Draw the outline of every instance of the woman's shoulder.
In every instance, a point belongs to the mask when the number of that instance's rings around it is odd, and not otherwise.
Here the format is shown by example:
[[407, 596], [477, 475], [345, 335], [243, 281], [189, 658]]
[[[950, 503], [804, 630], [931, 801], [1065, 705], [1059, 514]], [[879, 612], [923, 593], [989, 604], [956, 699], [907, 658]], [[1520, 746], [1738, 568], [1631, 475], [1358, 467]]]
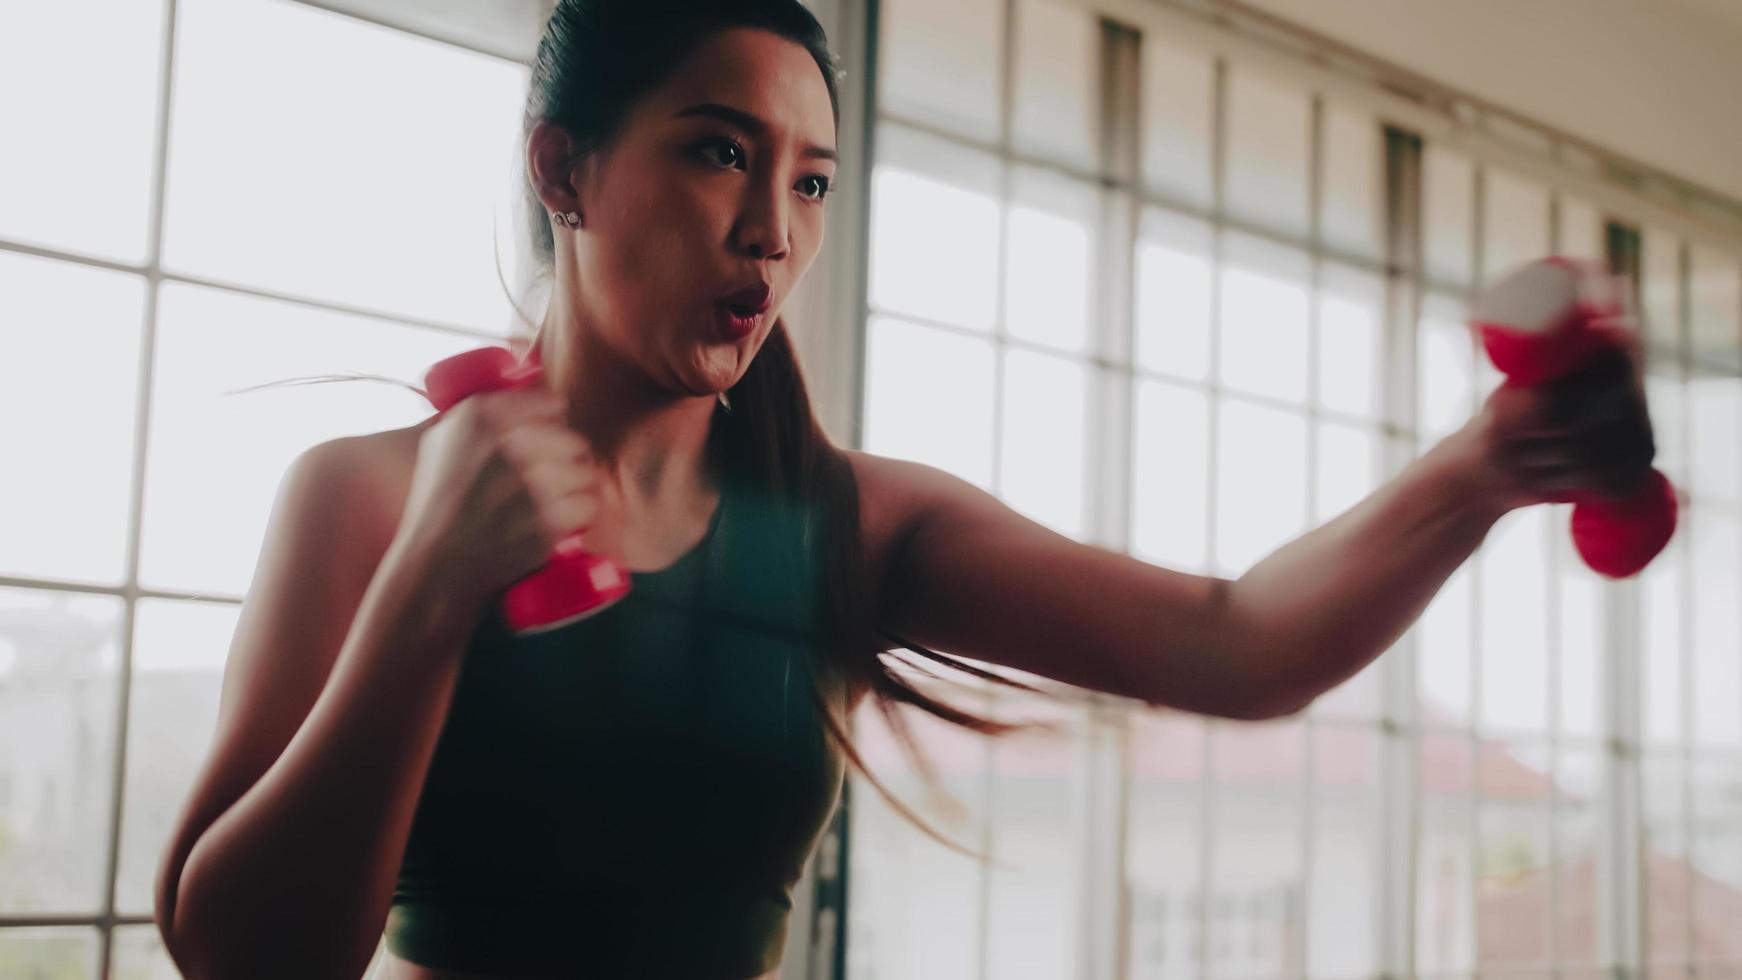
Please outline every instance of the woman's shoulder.
[[858, 450], [844, 449], [843, 454], [850, 464], [860, 499], [862, 534], [868, 553], [884, 556], [901, 541], [917, 519], [923, 517], [928, 485], [937, 471], [926, 465], [894, 457], [881, 456]]
[[337, 437], [311, 447], [303, 453], [318, 472], [343, 485], [346, 492], [367, 497], [367, 505], [351, 511], [362, 521], [364, 513], [379, 537], [390, 537], [397, 528], [408, 495], [421, 435], [433, 421], [434, 417], [409, 426]]

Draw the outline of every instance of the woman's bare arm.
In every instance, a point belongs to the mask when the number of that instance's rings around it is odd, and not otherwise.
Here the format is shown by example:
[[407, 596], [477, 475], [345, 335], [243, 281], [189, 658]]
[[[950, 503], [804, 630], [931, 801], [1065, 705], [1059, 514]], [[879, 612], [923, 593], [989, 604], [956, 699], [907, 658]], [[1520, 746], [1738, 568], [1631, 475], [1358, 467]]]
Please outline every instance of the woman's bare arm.
[[1474, 552], [1506, 507], [1474, 477], [1482, 471], [1467, 433], [1441, 443], [1351, 510], [1279, 548], [1236, 580], [1182, 573], [1070, 539], [1026, 518], [974, 485], [929, 466], [857, 454], [857, 463], [868, 494], [910, 517], [894, 560], [884, 621], [896, 634], [935, 649], [1153, 703], [1230, 718], [1267, 718], [1295, 712], [1381, 654], [1416, 618], [1454, 570]]
[[341, 439], [306, 452], [287, 472], [274, 507], [258, 568], [232, 641], [215, 744], [158, 872], [157, 922], [173, 958], [189, 978], [360, 976], [378, 944], [417, 800], [451, 699], [466, 641], [482, 607], [451, 589], [416, 544], [392, 536], [394, 514], [362, 474], [370, 470], [358, 455], [380, 447]]

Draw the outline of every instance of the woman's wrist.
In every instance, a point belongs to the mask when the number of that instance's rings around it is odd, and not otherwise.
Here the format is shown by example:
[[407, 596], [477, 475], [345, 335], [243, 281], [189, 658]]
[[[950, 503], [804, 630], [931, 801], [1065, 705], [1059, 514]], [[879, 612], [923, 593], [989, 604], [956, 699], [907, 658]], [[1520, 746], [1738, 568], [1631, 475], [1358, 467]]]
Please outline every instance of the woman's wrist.
[[490, 597], [477, 593], [461, 570], [452, 562], [444, 560], [438, 549], [415, 537], [400, 534], [394, 539], [382, 561], [380, 573], [393, 579], [402, 595], [421, 611], [431, 628], [470, 629], [485, 610]]
[[1444, 438], [1423, 456], [1423, 460], [1436, 467], [1453, 488], [1459, 500], [1475, 514], [1489, 521], [1495, 521], [1515, 509], [1539, 502], [1500, 464], [1483, 417], [1478, 415]]

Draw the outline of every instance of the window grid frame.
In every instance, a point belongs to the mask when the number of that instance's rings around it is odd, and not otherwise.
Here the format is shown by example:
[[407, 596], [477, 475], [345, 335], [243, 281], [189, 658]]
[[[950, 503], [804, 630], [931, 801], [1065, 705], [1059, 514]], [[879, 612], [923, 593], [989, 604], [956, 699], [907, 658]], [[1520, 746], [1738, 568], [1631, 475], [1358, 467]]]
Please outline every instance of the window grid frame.
[[[139, 576], [143, 523], [145, 473], [148, 456], [161, 289], [164, 284], [184, 284], [386, 322], [489, 342], [500, 342], [501, 336], [468, 326], [340, 302], [321, 297], [226, 281], [186, 271], [168, 271], [162, 266], [169, 139], [173, 123], [180, 0], [163, 0], [161, 51], [157, 76], [145, 258], [138, 264], [51, 245], [0, 237], [0, 253], [15, 254], [133, 276], [143, 281], [132, 457], [130, 467], [123, 572], [120, 584], [19, 576], [0, 576], [0, 588], [118, 598], [116, 687], [109, 802], [97, 914], [70, 913], [0, 913], [0, 934], [39, 928], [97, 930], [96, 959], [98, 980], [110, 980], [114, 970], [116, 928], [155, 925], [155, 914], [125, 913], [117, 907], [122, 826], [126, 811], [125, 797], [137, 609], [141, 600], [200, 601], [240, 607], [243, 595], [165, 590], [141, 586]], [[504, 54], [355, 14], [308, 0], [296, 0], [307, 6], [341, 14], [388, 31], [420, 37], [445, 46], [511, 62]]]
[[[1546, 719], [1540, 730], [1523, 731], [1484, 720], [1481, 562], [1472, 563], [1470, 587], [1470, 716], [1465, 726], [1426, 724], [1417, 715], [1416, 659], [1421, 655], [1413, 628], [1381, 662], [1380, 702], [1374, 720], [1326, 719], [1313, 710], [1302, 714], [1303, 758], [1300, 788], [1300, 882], [1310, 888], [1313, 865], [1313, 811], [1318, 787], [1313, 775], [1313, 747], [1319, 727], [1328, 724], [1377, 734], [1382, 750], [1382, 781], [1402, 772], [1411, 776], [1401, 801], [1395, 787], [1376, 786], [1388, 828], [1419, 813], [1421, 792], [1415, 755], [1425, 735], [1462, 735], [1468, 739], [1472, 782], [1467, 795], [1471, 961], [1461, 976], [1608, 971], [1632, 976], [1644, 968], [1639, 942], [1617, 934], [1640, 926], [1642, 916], [1625, 914], [1639, 899], [1619, 894], [1628, 878], [1612, 865], [1637, 857], [1643, 838], [1639, 809], [1623, 796], [1632, 782], [1617, 781], [1617, 774], [1637, 780], [1639, 764], [1614, 726], [1618, 717], [1638, 716], [1638, 685], [1617, 683], [1638, 657], [1637, 635], [1605, 628], [1594, 655], [1605, 682], [1599, 707], [1602, 729], [1594, 736], [1567, 734], [1563, 686], [1567, 638], [1561, 623], [1561, 554], [1552, 541], [1558, 521], [1544, 520], [1541, 547], [1545, 571]], [[1192, 381], [1141, 368], [1134, 357], [1106, 358], [1091, 344], [1085, 356], [1063, 355], [1105, 374], [1095, 376], [1094, 388], [1151, 380], [1204, 394], [1208, 416], [1206, 547], [1209, 563], [1215, 563], [1219, 410], [1224, 397], [1245, 399], [1287, 410], [1306, 421], [1308, 515], [1317, 513], [1317, 487], [1313, 476], [1318, 450], [1320, 420], [1327, 418], [1356, 426], [1378, 440], [1381, 483], [1420, 453], [1423, 435], [1413, 416], [1417, 387], [1414, 334], [1419, 328], [1421, 297], [1433, 293], [1466, 299], [1481, 286], [1487, 240], [1487, 174], [1498, 162], [1471, 155], [1471, 277], [1469, 283], [1449, 283], [1429, 273], [1418, 257], [1404, 262], [1391, 255], [1379, 261], [1322, 242], [1325, 89], [1311, 84], [1310, 229], [1305, 239], [1270, 228], [1254, 226], [1226, 213], [1226, 141], [1229, 59], [1219, 52], [1212, 54], [1211, 204], [1205, 207], [1172, 198], [1144, 185], [1141, 175], [1126, 180], [1011, 149], [1008, 130], [1009, 92], [1004, 92], [1005, 128], [1001, 145], [958, 135], [910, 116], [879, 110], [875, 124], [897, 126], [996, 158], [1002, 175], [1018, 165], [1054, 173], [1109, 193], [1129, 195], [1135, 205], [1208, 222], [1212, 284], [1209, 298], [1212, 329], [1207, 380]], [[1531, 804], [1538, 822], [1546, 821], [1548, 906], [1545, 962], [1482, 963], [1478, 936], [1482, 791], [1481, 748], [1490, 741], [1502, 746], [1520, 740], [1546, 746], [1547, 801]], [[1305, 252], [1310, 259], [1307, 397], [1299, 404], [1229, 390], [1221, 381], [1219, 342], [1222, 325], [1221, 279], [1225, 268], [1224, 238], [1228, 233], [1242, 233]], [[1381, 410], [1376, 418], [1351, 419], [1319, 406], [1320, 299], [1323, 294], [1322, 269], [1329, 260], [1379, 275], [1389, 290], [1401, 284], [1411, 290], [1410, 313], [1399, 323], [1395, 303], [1386, 302], [1380, 353], [1404, 351], [1411, 361], [1407, 384], [1408, 422], [1399, 423], [1393, 411]], [[1599, 907], [1594, 958], [1563, 959], [1563, 805], [1559, 780], [1564, 752], [1593, 750], [1605, 773], [1598, 796], [1591, 803], [1599, 840], [1609, 831], [1619, 848], [1593, 847], [1592, 860], [1598, 865], [1598, 889], [1592, 897]], [[1208, 886], [1214, 881], [1215, 731], [1223, 723], [1205, 718], [1196, 930], [1192, 943], [1199, 978], [1208, 978], [1212, 969], [1208, 953], [1212, 920]], [[990, 332], [880, 309], [873, 312], [988, 340], [993, 344], [1000, 379], [1004, 352], [1019, 347], [1061, 357], [1058, 349], [1010, 337], [1004, 327], [1004, 268], [1008, 261], [1007, 214], [1011, 204], [1008, 180], [1000, 184], [999, 309]], [[1386, 977], [1414, 973], [1414, 918], [1412, 914], [1379, 930], [1375, 974]], [[1524, 177], [1546, 191], [1545, 229], [1551, 252], [1562, 248], [1562, 216], [1567, 187], [1529, 172]], [[1606, 623], [1637, 621], [1637, 594], [1632, 583], [1604, 583], [1599, 594]], [[1412, 869], [1400, 876], [1380, 872], [1376, 895], [1381, 904], [1416, 907], [1414, 887], [1399, 895], [1399, 880], [1414, 883], [1415, 839], [1411, 835], [1406, 864]], [[1017, 4], [1006, 0], [1003, 72], [1008, 83], [1018, 53], [1011, 41]], [[1422, 193], [1418, 182], [1412, 215], [1400, 215], [1387, 206], [1380, 213], [1389, 236], [1402, 220], [1419, 226]], [[1467, 406], [1472, 414], [1481, 407], [1483, 361], [1474, 359]], [[1302, 927], [1294, 950], [1301, 974], [1310, 973], [1310, 930]], [[1000, 476], [996, 456], [1001, 446], [1002, 401], [994, 402], [994, 487]], [[1118, 16], [1101, 6], [1073, 1], [1065, 4], [1106, 22]], [[987, 971], [985, 905], [981, 906], [980, 972]], [[1388, 362], [1379, 388], [1382, 399], [1397, 377], [1396, 364]], [[1684, 834], [1692, 846], [1692, 808], [1683, 807]], [[1606, 228], [1620, 220], [1594, 201]], [[1124, 977], [1130, 952], [1123, 942], [1117, 954]], [[1685, 295], [1687, 239], [1679, 235]], [[1381, 145], [1389, 169], [1395, 147], [1388, 141]], [[1412, 335], [1401, 348], [1396, 342], [1399, 331]], [[1399, 441], [1408, 441], [1400, 461], [1395, 450]], [[1690, 765], [1683, 763], [1683, 782], [1691, 780]], [[1097, 251], [1097, 262], [1108, 263], [1108, 254]], [[1683, 741], [1684, 758], [1693, 750], [1690, 742]], [[1401, 855], [1378, 855], [1381, 863]], [[1310, 923], [1310, 909], [1298, 925]], [[1683, 646], [1692, 642], [1684, 630]], [[1374, 125], [1389, 129], [1381, 118]]]
[[[1205, 209], [1155, 193], [1135, 174], [1123, 179], [1109, 175], [1105, 162], [1099, 174], [1065, 162], [1015, 150], [1010, 137], [1011, 83], [1015, 68], [1018, 2], [1006, 0], [1004, 7], [1003, 91], [1001, 95], [1001, 138], [995, 142], [960, 135], [911, 117], [880, 109], [875, 122], [914, 132], [993, 158], [999, 169], [999, 260], [993, 324], [988, 331], [867, 303], [869, 317], [886, 317], [946, 331], [990, 345], [994, 355], [992, 492], [1000, 491], [1002, 436], [1002, 378], [1004, 354], [1011, 349], [1031, 350], [1091, 368], [1090, 404], [1101, 404], [1104, 385], [1156, 381], [1205, 394], [1208, 428], [1206, 550], [1213, 565], [1216, 546], [1217, 480], [1220, 408], [1225, 397], [1285, 411], [1306, 423], [1306, 487], [1309, 527], [1317, 500], [1315, 473], [1319, 421], [1333, 420], [1374, 437], [1376, 454], [1391, 439], [1408, 436], [1381, 413], [1362, 418], [1319, 406], [1317, 351], [1324, 263], [1336, 262], [1387, 280], [1399, 272], [1397, 264], [1328, 245], [1322, 241], [1323, 95], [1314, 91], [1310, 103], [1309, 158], [1313, 173], [1308, 185], [1310, 230], [1304, 238], [1232, 217], [1226, 206], [1229, 59], [1213, 58], [1211, 167], [1212, 205]], [[1074, 183], [1129, 197], [1137, 208], [1153, 208], [1206, 221], [1210, 229], [1211, 288], [1209, 298], [1212, 331], [1220, 329], [1226, 235], [1242, 233], [1301, 252], [1309, 259], [1307, 397], [1300, 402], [1230, 389], [1220, 378], [1220, 345], [1212, 334], [1207, 380], [1190, 381], [1140, 367], [1135, 357], [1107, 358], [1092, 341], [1084, 351], [1070, 352], [1042, 343], [1012, 337], [1006, 328], [1005, 291], [1009, 255], [1008, 214], [1012, 205], [1009, 176], [1017, 166], [1063, 176]], [[1213, 779], [1217, 720], [1206, 718], [1202, 760], [1206, 777], [1200, 784], [1200, 861], [1193, 944], [1196, 968], [1201, 980], [1210, 980], [1212, 965], [1208, 952], [1213, 926], [1209, 896], [1214, 875], [1212, 862], [1217, 782]], [[1303, 889], [1309, 880], [1313, 810], [1316, 799], [1311, 746], [1321, 721], [1310, 712], [1302, 720], [1303, 758], [1298, 783], [1290, 786], [1299, 807], [1296, 846]], [[988, 969], [989, 875], [981, 871], [977, 966], [983, 980]], [[1383, 733], [1379, 720], [1329, 719], [1331, 727]], [[1309, 938], [1304, 928], [1297, 928], [1290, 952], [1306, 972]], [[985, 799], [991, 801], [995, 776], [990, 767], [983, 774]], [[1117, 289], [1122, 296], [1136, 286], [1134, 274]], [[1078, 964], [1093, 968], [1093, 954], [1083, 951]], [[1115, 951], [1123, 977], [1128, 949]], [[1099, 264], [1112, 261], [1105, 251], [1095, 251]], [[984, 823], [989, 827], [996, 821], [989, 812]], [[1088, 527], [1096, 526], [1095, 514], [1089, 514]], [[987, 832], [983, 840], [995, 840], [995, 832]], [[1306, 924], [1305, 911], [1294, 926]], [[1126, 786], [1115, 791], [1123, 800]], [[1103, 881], [1102, 890], [1117, 886]]]

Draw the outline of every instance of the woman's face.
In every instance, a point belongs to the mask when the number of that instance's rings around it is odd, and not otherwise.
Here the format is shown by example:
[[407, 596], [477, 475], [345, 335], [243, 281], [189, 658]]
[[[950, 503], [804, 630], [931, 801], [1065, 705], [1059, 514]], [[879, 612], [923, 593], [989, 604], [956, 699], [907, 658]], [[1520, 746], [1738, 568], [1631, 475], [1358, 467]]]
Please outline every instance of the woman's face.
[[[739, 29], [717, 35], [699, 47], [673, 78], [641, 100], [608, 150], [575, 170], [583, 226], [573, 233], [576, 293], [583, 329], [646, 371], [654, 383], [686, 395], [709, 395], [738, 381], [823, 242], [825, 219], [823, 197], [834, 179], [834, 115], [821, 69], [804, 47], [769, 32]], [[765, 283], [767, 308], [752, 317], [733, 316], [751, 302]]]

